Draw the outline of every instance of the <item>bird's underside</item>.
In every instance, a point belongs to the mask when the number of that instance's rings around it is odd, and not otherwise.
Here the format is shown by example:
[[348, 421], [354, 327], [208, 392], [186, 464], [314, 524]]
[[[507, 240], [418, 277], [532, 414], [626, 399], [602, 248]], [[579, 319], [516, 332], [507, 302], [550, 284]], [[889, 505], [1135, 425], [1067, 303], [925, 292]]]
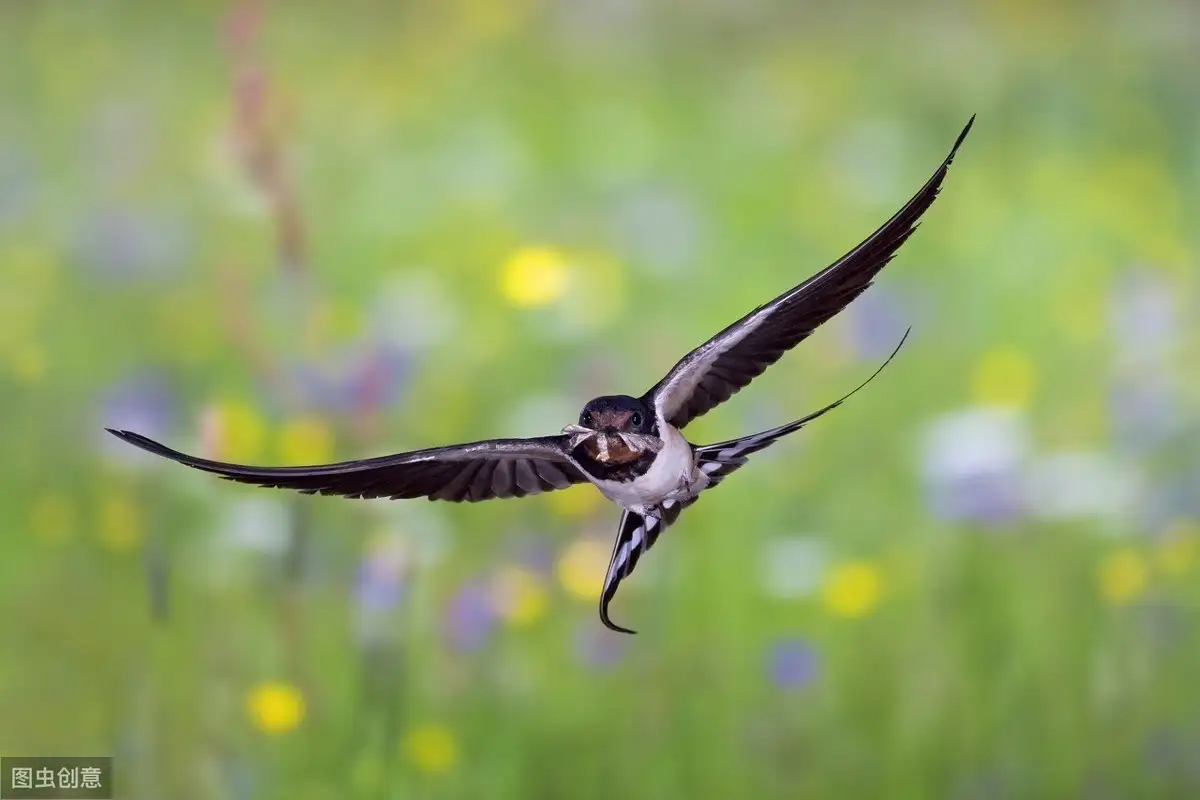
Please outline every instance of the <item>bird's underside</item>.
[[[133, 432], [109, 429], [112, 434], [144, 450], [235, 482], [354, 498], [430, 499], [463, 502], [527, 496], [591, 481], [624, 509], [600, 601], [600, 619], [611, 629], [633, 633], [610, 621], [607, 610], [620, 582], [631, 574], [640, 557], [700, 494], [746, 463], [747, 457], [839, 405], [854, 392], [810, 415], [771, 430], [713, 445], [691, 446], [677, 431], [732, 396], [864, 291], [915, 229], [937, 195], [950, 163], [974, 121], [972, 117], [935, 173], [904, 207], [859, 245], [825, 269], [733, 323], [679, 361], [662, 380], [641, 397], [598, 398], [586, 407], [578, 425], [568, 425], [561, 434], [527, 439], [497, 439], [317, 466], [259, 467], [229, 463], [187, 455]], [[690, 477], [673, 492], [666, 492], [662, 471], [667, 460], [686, 466]], [[582, 424], [593, 403], [617, 399], [603, 427]], [[873, 379], [893, 355], [856, 392]]]

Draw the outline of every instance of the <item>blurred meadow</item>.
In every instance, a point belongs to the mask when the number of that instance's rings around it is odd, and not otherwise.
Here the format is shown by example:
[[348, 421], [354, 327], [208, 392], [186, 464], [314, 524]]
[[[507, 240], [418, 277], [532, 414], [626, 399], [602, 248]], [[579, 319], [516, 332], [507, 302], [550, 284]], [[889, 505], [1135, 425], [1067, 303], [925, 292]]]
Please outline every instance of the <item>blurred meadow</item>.
[[[119, 798], [858, 798], [1197, 797], [1200, 793], [1200, 121], [1200, 6], [1186, 0], [896, 5], [874, 0], [819, 7], [772, 0], [442, 0], [401, 4], [89, 2], [0, 3], [0, 463], [1, 754], [115, 756]], [[103, 426], [132, 429], [189, 452], [259, 464], [319, 463], [482, 438], [555, 433], [596, 393], [643, 393], [690, 347], [855, 246], [927, 180], [972, 112], [979, 116], [925, 222], [867, 294], [738, 396], [686, 430], [693, 442], [716, 441], [790, 421], [852, 389], [914, 327], [896, 362], [852, 401], [765, 453], [686, 513], [623, 585], [612, 614], [641, 633], [629, 638], [602, 628], [594, 608], [619, 514], [588, 487], [483, 505], [342, 500], [239, 487], [140, 453], [104, 434]]]

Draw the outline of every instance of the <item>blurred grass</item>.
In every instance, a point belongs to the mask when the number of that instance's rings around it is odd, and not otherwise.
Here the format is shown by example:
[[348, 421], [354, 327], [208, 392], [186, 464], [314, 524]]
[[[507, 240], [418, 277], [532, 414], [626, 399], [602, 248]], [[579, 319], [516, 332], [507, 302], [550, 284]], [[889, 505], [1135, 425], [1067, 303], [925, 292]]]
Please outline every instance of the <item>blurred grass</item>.
[[[453, 3], [237, 6], [97, 2], [0, 5], [0, 363], [2, 430], [0, 599], [12, 625], [0, 658], [0, 754], [115, 754], [122, 797], [1062, 797], [1194, 797], [1200, 778], [1200, 642], [1195, 574], [1197, 358], [1197, 11], [1190, 3], [1090, 3], [805, 7], [782, 3], [458, 2]], [[580, 493], [469, 507], [285, 497], [217, 483], [167, 464], [123, 460], [99, 431], [156, 400], [110, 398], [144, 374], [168, 387], [159, 435], [184, 449], [216, 448], [271, 464], [323, 448], [320, 434], [287, 440], [288, 422], [316, 417], [340, 459], [478, 438], [557, 431], [592, 394], [643, 391], [689, 347], [852, 247], [926, 180], [971, 112], [980, 114], [935, 208], [880, 281], [915, 336], [871, 390], [768, 453], [688, 513], [624, 585], [613, 614], [643, 633], [615, 642], [562, 581], [561, 557], [582, 537], [608, 543], [617, 513]], [[923, 430], [943, 414], [1002, 400], [1027, 420], [1036, 452], [1099, 452], [1141, 478], [1131, 508], [1055, 521], [1026, 506], [995, 523], [941, 518], [923, 483]], [[853, 308], [727, 405], [687, 430], [694, 442], [726, 438], [789, 420], [852, 387], [880, 360], [858, 346]], [[1112, 384], [1146, 367], [1111, 324], [1130, 267], [1148, 269], [1177, 305], [1166, 334], [1171, 435], [1122, 444]], [[527, 308], [503, 294], [505, 267], [527, 247], [548, 247], [566, 283]], [[515, 566], [518, 601], [489, 602], [476, 646], [456, 646], [456, 593]], [[379, 533], [400, 541], [399, 593], [363, 633], [360, 564], [376, 562]], [[776, 542], [799, 539], [818, 548], [813, 585], [773, 594], [766, 576]], [[256, 728], [246, 704], [279, 683], [304, 702], [293, 729], [273, 735]], [[843, 564], [862, 564], [880, 584], [848, 617], [831, 595]], [[302, 264], [282, 264], [273, 197], [295, 202], [302, 225]], [[773, 673], [773, 646], [798, 640], [814, 654], [813, 673], [788, 680]], [[279, 157], [286, 186], [274, 197], [247, 173], [263, 151]], [[326, 403], [305, 388], [307, 369], [347, 382], [349, 399]]]

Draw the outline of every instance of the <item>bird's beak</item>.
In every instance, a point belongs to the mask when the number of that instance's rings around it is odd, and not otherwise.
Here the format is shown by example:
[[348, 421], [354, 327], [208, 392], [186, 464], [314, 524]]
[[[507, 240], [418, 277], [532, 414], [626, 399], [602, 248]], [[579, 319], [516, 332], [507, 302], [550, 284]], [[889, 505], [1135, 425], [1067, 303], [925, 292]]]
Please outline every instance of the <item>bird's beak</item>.
[[609, 447], [616, 446], [619, 442], [629, 449], [639, 452], [651, 451], [656, 453], [662, 450], [664, 444], [662, 440], [656, 437], [641, 434], [618, 432], [613, 427], [606, 427], [603, 431], [599, 431], [574, 424], [569, 424], [562, 429], [562, 434], [571, 436], [569, 444], [570, 449], [574, 449], [587, 440], [595, 438], [599, 450], [606, 455]]
[[597, 432], [589, 428], [574, 424], [569, 424], [562, 429], [561, 433], [571, 437], [569, 444], [570, 449], [574, 449], [587, 440], [597, 435]]

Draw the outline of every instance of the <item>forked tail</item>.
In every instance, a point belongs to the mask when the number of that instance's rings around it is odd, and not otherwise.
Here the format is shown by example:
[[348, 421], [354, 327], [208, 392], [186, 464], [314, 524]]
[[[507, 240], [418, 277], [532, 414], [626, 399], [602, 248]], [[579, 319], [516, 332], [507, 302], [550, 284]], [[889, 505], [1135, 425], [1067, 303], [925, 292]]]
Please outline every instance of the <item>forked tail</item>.
[[723, 477], [747, 462], [747, 456], [766, 448], [782, 437], [794, 432], [813, 420], [836, 408], [875, 379], [900, 351], [911, 331], [911, 326], [905, 332], [897, 346], [884, 362], [863, 382], [844, 396], [820, 409], [799, 419], [769, 430], [723, 442], [697, 447], [695, 451], [700, 468], [711, 478], [710, 486], [720, 482]]
[[[612, 622], [608, 612], [608, 607], [620, 583], [631, 574], [642, 555], [652, 547], [661, 535], [678, 517], [682, 510], [696, 501], [700, 495], [695, 495], [681, 501], [667, 500], [646, 516], [626, 510], [622, 515], [599, 603], [599, 616], [604, 625], [615, 631], [631, 634], [635, 631]], [[733, 440], [694, 448], [695, 457], [700, 468], [710, 479], [706, 489], [716, 486], [725, 476], [747, 463], [750, 454], [766, 448], [780, 438], [799, 429], [809, 422], [837, 407], [868, 384], [886, 367], [899, 351], [912, 328], [906, 331], [893, 352], [875, 372], [856, 388], [836, 401], [802, 418], [770, 430]]]

